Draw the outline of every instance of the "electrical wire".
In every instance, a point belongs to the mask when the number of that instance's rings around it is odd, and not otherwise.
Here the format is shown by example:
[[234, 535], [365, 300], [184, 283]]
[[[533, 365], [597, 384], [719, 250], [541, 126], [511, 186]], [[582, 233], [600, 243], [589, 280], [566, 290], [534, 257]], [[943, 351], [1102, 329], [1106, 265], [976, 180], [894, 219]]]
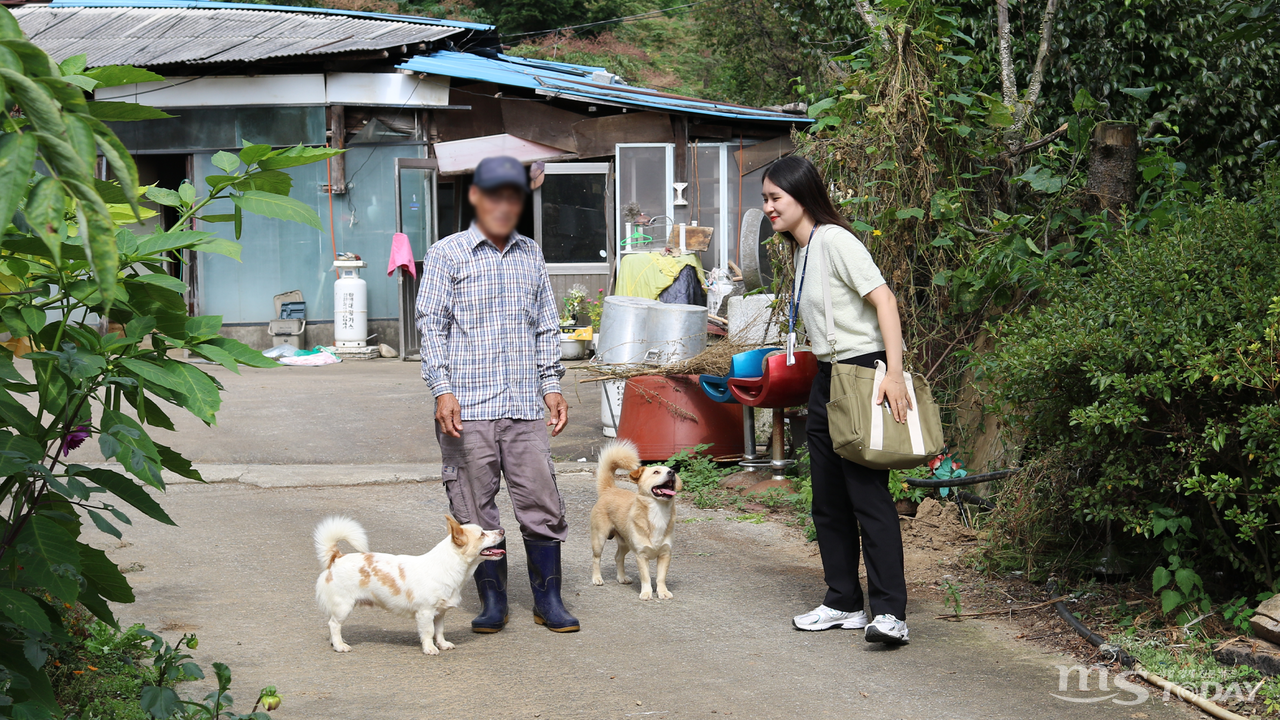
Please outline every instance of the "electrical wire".
[[635, 15], [609, 19], [576, 25], [544, 30], [499, 35], [503, 38], [531, 37], [554, 34], [566, 30], [573, 30], [610, 24], [626, 22], [653, 17], [675, 10], [683, 9], [703, 4], [711, 0], [696, 0], [698, 1], [662, 9], [654, 10]]

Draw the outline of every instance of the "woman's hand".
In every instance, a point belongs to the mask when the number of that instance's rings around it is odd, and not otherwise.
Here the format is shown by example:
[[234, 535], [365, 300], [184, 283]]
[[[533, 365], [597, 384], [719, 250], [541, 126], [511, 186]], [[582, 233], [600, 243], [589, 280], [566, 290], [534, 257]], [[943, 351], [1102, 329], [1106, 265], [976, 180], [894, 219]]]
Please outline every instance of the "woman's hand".
[[912, 406], [907, 390], [903, 372], [888, 372], [880, 385], [875, 402], [876, 407], [886, 400], [889, 402], [895, 420], [899, 423], [906, 423], [907, 415]]

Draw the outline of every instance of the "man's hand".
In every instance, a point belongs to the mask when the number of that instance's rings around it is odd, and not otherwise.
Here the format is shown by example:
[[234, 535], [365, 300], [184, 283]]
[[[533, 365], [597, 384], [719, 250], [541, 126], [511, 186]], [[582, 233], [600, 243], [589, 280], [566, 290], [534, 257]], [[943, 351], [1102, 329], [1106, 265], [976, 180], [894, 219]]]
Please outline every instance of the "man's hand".
[[563, 430], [567, 423], [567, 404], [561, 393], [547, 393], [544, 397], [544, 401], [548, 409], [548, 418], [547, 425], [552, 427], [552, 436], [556, 436]]
[[436, 406], [435, 419], [441, 429], [448, 435], [459, 439], [462, 427], [460, 406], [454, 394], [446, 393], [436, 397]]

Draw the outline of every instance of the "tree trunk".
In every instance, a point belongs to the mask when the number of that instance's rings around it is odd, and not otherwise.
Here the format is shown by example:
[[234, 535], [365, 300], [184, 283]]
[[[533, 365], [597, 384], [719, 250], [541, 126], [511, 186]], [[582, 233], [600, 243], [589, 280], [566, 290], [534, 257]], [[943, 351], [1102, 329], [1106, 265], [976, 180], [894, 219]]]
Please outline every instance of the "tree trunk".
[[1137, 126], [1130, 124], [1100, 122], [1094, 129], [1091, 147], [1086, 188], [1089, 198], [1087, 206], [1091, 212], [1106, 211], [1108, 221], [1114, 222], [1121, 207], [1129, 206], [1131, 210], [1135, 199], [1136, 183], [1136, 168], [1138, 145]]

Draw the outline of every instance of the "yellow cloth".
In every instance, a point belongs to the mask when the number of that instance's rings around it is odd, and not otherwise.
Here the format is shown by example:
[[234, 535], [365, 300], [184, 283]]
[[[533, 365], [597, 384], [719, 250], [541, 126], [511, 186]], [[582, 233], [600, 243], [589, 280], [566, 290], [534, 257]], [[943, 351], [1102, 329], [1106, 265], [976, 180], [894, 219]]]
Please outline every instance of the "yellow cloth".
[[662, 291], [671, 285], [685, 266], [694, 266], [700, 282], [705, 286], [706, 282], [704, 272], [698, 255], [692, 254], [678, 256], [666, 255], [659, 252], [626, 254], [622, 256], [618, 268], [616, 295], [640, 297], [656, 300]]

